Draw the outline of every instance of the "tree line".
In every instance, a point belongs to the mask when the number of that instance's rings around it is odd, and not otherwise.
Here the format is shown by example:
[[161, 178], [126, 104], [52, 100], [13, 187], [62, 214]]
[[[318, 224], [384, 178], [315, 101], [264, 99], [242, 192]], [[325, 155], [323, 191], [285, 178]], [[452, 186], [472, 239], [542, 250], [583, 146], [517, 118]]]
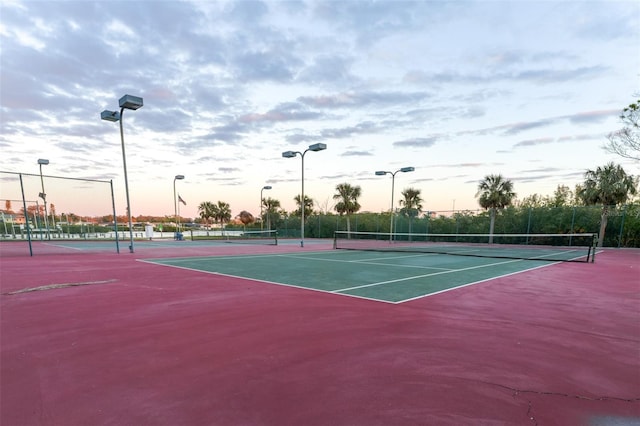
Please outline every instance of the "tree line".
[[[627, 174], [621, 166], [613, 163], [608, 164], [586, 172], [582, 183], [577, 185], [574, 191], [564, 185], [559, 185], [552, 196], [545, 197], [535, 194], [517, 201], [513, 181], [505, 178], [500, 174], [491, 174], [484, 177], [478, 184], [475, 196], [480, 207], [489, 213], [489, 236], [494, 234], [496, 216], [500, 211], [512, 206], [524, 208], [531, 207], [559, 207], [573, 205], [601, 207], [598, 245], [602, 246], [611, 209], [630, 201], [638, 192], [638, 177]], [[362, 195], [362, 187], [348, 183], [340, 183], [335, 188], [336, 192], [333, 196], [335, 213], [346, 218], [346, 230], [351, 232], [351, 215], [359, 212], [361, 208], [359, 200]], [[420, 189], [409, 187], [402, 190], [400, 199], [393, 213], [408, 219], [408, 232], [411, 233], [413, 220], [421, 215], [430, 216], [432, 212], [423, 210], [423, 200]], [[299, 194], [294, 199], [298, 208], [290, 214], [283, 210], [280, 201], [269, 197], [262, 200], [262, 211], [259, 217], [267, 229], [277, 228], [288, 217], [300, 217], [302, 205]], [[202, 203], [199, 208], [201, 220], [206, 224], [212, 219], [223, 225], [230, 220], [231, 216], [228, 204], [220, 201], [216, 204], [208, 202]], [[314, 200], [305, 195], [304, 206], [306, 219], [314, 214]], [[239, 216], [245, 226], [253, 222], [253, 217], [247, 212], [242, 212]], [[247, 214], [251, 219], [242, 220]]]

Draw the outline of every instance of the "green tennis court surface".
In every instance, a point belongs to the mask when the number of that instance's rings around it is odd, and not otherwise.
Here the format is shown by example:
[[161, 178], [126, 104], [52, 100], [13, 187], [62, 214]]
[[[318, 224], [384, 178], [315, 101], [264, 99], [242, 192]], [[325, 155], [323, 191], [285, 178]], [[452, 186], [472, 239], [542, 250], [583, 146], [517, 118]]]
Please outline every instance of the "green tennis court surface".
[[533, 260], [480, 258], [438, 254], [414, 253], [387, 253], [333, 250], [295, 254], [252, 255], [154, 259], [143, 261], [157, 264], [260, 281], [271, 284], [276, 284], [394, 303], [400, 303], [429, 295], [552, 264]]

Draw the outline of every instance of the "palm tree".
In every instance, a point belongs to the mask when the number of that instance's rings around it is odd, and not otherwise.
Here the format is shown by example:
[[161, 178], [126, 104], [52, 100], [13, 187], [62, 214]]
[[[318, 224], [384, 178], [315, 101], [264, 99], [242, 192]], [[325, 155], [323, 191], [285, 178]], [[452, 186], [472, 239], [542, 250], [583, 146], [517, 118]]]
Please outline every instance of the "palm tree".
[[361, 206], [358, 202], [358, 199], [361, 195], [361, 186], [352, 186], [347, 183], [337, 184], [336, 188], [337, 194], [333, 195], [333, 200], [339, 200], [334, 209], [341, 215], [346, 214], [347, 222], [347, 232], [350, 233], [350, 219], [349, 215], [355, 213], [360, 210]]
[[422, 210], [422, 204], [423, 200], [420, 195], [422, 190], [413, 188], [406, 188], [400, 194], [405, 198], [400, 200], [399, 201], [400, 206], [403, 206], [400, 211], [400, 214], [409, 217], [409, 234], [412, 230], [412, 222], [413, 218], [417, 216]]
[[479, 198], [479, 203], [482, 208], [489, 209], [490, 213], [489, 243], [493, 243], [493, 236], [495, 221], [495, 217], [497, 209], [502, 209], [510, 205], [517, 195], [513, 190], [513, 185], [512, 181], [503, 178], [501, 174], [495, 175], [486, 175], [484, 180], [479, 183], [476, 197]]
[[263, 221], [266, 216], [267, 224], [267, 230], [271, 230], [271, 218], [277, 219], [279, 214], [279, 210], [281, 206], [280, 200], [269, 198], [265, 198], [267, 199], [263, 199], [263, 205], [264, 209], [263, 214]]
[[583, 201], [586, 205], [602, 205], [600, 229], [598, 243], [598, 247], [602, 247], [607, 223], [609, 208], [626, 202], [631, 195], [636, 195], [638, 188], [638, 178], [631, 175], [627, 175], [621, 166], [611, 162], [602, 167], [598, 167], [595, 171], [589, 170], [585, 171], [585, 181], [577, 190], [577, 197]]
[[215, 215], [216, 219], [220, 222], [222, 230], [222, 234], [224, 235], [224, 223], [229, 221], [231, 218], [231, 211], [230, 206], [227, 202], [218, 201], [216, 206], [214, 207]]
[[[314, 202], [311, 198], [306, 195], [304, 197], [305, 204], [304, 217], [307, 218], [312, 215]], [[296, 202], [297, 208], [295, 215], [300, 216], [300, 208], [301, 204], [300, 199], [300, 194], [299, 194], [294, 197], [294, 201]]]
[[209, 225], [209, 220], [213, 218], [214, 209], [213, 208], [213, 204], [210, 202], [206, 201], [199, 204], [198, 208], [199, 216], [205, 221], [205, 225]]

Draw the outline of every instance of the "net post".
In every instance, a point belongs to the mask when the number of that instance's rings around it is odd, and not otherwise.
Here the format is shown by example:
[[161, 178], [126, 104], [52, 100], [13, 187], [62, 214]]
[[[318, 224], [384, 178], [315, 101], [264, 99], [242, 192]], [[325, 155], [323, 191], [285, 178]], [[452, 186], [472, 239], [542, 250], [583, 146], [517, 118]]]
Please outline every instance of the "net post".
[[274, 231], [275, 244], [277, 247], [278, 243], [278, 238], [277, 234], [278, 236], [277, 230]]
[[591, 248], [592, 251], [591, 256], [591, 263], [594, 263], [595, 261], [595, 257], [597, 246], [598, 238], [598, 234], [596, 233], [594, 233], [592, 237], [592, 241]]
[[337, 231], [334, 231], [333, 248], [333, 249], [337, 249]]

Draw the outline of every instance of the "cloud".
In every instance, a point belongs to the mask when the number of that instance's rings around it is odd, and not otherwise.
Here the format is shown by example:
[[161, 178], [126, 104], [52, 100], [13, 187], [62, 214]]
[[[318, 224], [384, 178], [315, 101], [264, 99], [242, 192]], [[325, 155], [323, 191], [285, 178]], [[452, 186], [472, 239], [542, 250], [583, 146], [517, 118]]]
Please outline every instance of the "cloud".
[[417, 138], [407, 139], [399, 141], [393, 142], [393, 147], [408, 147], [421, 148], [425, 148], [433, 146], [437, 142], [438, 138], [436, 137], [432, 137], [430, 138]]
[[601, 123], [609, 119], [613, 118], [617, 118], [620, 114], [620, 110], [602, 110], [600, 111], [590, 111], [582, 112], [567, 116], [565, 116], [571, 123], [582, 124]]
[[313, 58], [313, 62], [302, 69], [296, 77], [296, 82], [309, 84], [322, 83], [329, 83], [334, 84], [338, 82], [345, 85], [356, 83], [359, 79], [352, 73], [351, 69], [354, 63], [354, 58], [335, 54], [322, 54]]
[[530, 130], [550, 126], [558, 122], [558, 118], [548, 118], [534, 121], [517, 123], [501, 126], [502, 129], [504, 129], [503, 134], [506, 135], [514, 135]]
[[474, 168], [486, 166], [498, 166], [504, 163], [490, 163], [476, 162], [470, 163], [464, 162], [466, 163], [439, 164], [429, 164], [424, 167], [431, 169], [432, 168]]
[[223, 173], [230, 173], [240, 171], [240, 169], [239, 168], [229, 167], [219, 167], [218, 170]]
[[244, 115], [238, 118], [238, 121], [244, 123], [258, 123], [271, 122], [294, 121], [298, 121], [315, 120], [321, 118], [323, 115], [317, 112], [300, 109], [298, 104], [285, 104], [276, 109], [273, 109], [265, 113], [252, 113]]
[[239, 54], [234, 60], [233, 64], [235, 69], [235, 74], [238, 79], [242, 81], [270, 81], [287, 83], [291, 81], [295, 73], [295, 69], [302, 64], [301, 60], [286, 52], [270, 50], [271, 51], [251, 51]]
[[542, 168], [526, 170], [523, 170], [520, 172], [525, 173], [531, 173], [550, 172], [555, 172], [562, 171], [565, 169], [554, 167], [545, 167], [547, 168]]
[[543, 144], [547, 144], [551, 143], [555, 141], [555, 138], [545, 137], [544, 138], [540, 138], [528, 140], [521, 141], [513, 145], [513, 148], [516, 148], [530, 146], [534, 146]]
[[369, 151], [363, 151], [347, 150], [349, 151], [345, 151], [340, 155], [343, 156], [373, 156], [373, 154]]
[[324, 129], [320, 132], [320, 136], [325, 139], [328, 138], [340, 139], [345, 138], [352, 137], [356, 135], [376, 133], [380, 132], [383, 128], [381, 124], [371, 121], [365, 121], [349, 127], [329, 129]]
[[318, 108], [353, 108], [369, 106], [399, 106], [407, 104], [412, 104], [426, 99], [429, 95], [425, 92], [347, 92], [337, 94], [317, 96], [304, 96], [297, 99], [301, 103]]

